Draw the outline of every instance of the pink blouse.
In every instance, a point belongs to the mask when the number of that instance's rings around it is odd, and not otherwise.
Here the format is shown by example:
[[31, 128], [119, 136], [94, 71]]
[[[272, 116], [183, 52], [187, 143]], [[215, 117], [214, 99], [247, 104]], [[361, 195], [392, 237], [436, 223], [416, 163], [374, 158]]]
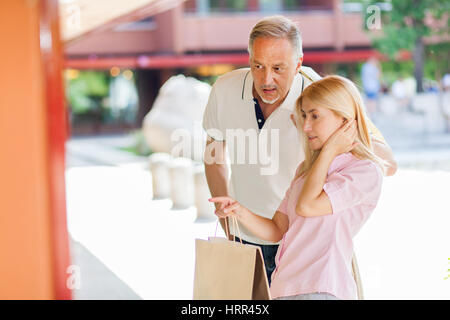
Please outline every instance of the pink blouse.
[[383, 176], [380, 167], [372, 161], [356, 159], [350, 152], [340, 155], [334, 159], [330, 166], [325, 184], [323, 188], [330, 200], [332, 207], [332, 214], [316, 217], [305, 218], [297, 215], [295, 211], [297, 200], [305, 180], [301, 177], [293, 181], [286, 193], [285, 197], [277, 210], [287, 215], [289, 220], [289, 227], [281, 242], [275, 259], [276, 263], [276, 268], [272, 275], [271, 286], [271, 292], [272, 298], [318, 292], [324, 292], [329, 293], [341, 299], [357, 299], [357, 287], [352, 275], [352, 263], [353, 244], [352, 239], [367, 220], [374, 209], [380, 196]]

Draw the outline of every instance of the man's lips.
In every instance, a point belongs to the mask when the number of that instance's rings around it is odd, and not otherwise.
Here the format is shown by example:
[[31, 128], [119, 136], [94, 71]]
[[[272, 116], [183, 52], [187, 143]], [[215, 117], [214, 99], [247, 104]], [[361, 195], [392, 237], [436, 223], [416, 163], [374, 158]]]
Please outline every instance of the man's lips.
[[308, 136], [308, 140], [310, 141], [315, 139], [318, 137], [316, 136], [312, 137]]
[[272, 89], [263, 89], [263, 92], [266, 93], [272, 93], [276, 91], [276, 89], [274, 88]]

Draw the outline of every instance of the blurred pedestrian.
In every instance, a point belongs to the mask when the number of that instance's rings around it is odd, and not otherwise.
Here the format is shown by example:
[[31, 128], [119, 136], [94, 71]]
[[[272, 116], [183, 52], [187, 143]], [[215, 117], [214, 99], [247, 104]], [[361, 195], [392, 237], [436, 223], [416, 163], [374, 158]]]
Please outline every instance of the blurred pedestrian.
[[403, 77], [399, 76], [397, 80], [395, 80], [391, 87], [391, 93], [393, 97], [394, 97], [396, 101], [397, 109], [402, 112], [406, 111], [410, 102], [411, 102], [409, 97], [408, 94], [406, 84]]
[[377, 105], [381, 86], [380, 84], [381, 72], [381, 68], [376, 56], [371, 56], [368, 61], [363, 64], [361, 71], [361, 76], [362, 84], [364, 92], [366, 99], [366, 106], [370, 115], [377, 111]]
[[443, 91], [450, 91], [450, 73], [447, 73], [443, 76], [442, 81], [442, 85]]

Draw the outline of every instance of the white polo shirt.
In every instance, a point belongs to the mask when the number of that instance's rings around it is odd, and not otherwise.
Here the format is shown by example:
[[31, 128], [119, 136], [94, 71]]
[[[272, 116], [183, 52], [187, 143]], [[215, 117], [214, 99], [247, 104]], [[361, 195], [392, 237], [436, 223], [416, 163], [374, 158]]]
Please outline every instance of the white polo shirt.
[[[253, 212], [264, 217], [272, 218], [281, 202], [294, 176], [296, 168], [304, 158], [302, 144], [299, 138], [299, 133], [291, 121], [290, 116], [294, 111], [295, 103], [302, 91], [311, 81], [299, 73], [295, 77], [285, 101], [264, 120], [261, 130], [258, 125], [258, 119], [262, 116], [257, 111], [252, 93], [253, 79], [249, 67], [232, 71], [218, 78], [212, 88], [203, 118], [203, 127], [209, 136], [219, 141], [226, 140], [231, 172], [229, 186], [230, 196]], [[243, 240], [259, 244], [275, 244], [260, 239], [253, 235], [250, 231], [240, 224], [240, 234]], [[233, 226], [229, 226], [233, 235], [240, 236]]]

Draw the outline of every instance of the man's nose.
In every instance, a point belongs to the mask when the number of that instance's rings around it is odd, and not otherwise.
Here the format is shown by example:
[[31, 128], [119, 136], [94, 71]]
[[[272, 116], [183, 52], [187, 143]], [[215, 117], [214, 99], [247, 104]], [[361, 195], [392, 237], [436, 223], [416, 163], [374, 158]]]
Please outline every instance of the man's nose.
[[270, 69], [266, 69], [265, 73], [264, 74], [264, 85], [269, 85], [273, 84], [273, 75], [271, 70]]

